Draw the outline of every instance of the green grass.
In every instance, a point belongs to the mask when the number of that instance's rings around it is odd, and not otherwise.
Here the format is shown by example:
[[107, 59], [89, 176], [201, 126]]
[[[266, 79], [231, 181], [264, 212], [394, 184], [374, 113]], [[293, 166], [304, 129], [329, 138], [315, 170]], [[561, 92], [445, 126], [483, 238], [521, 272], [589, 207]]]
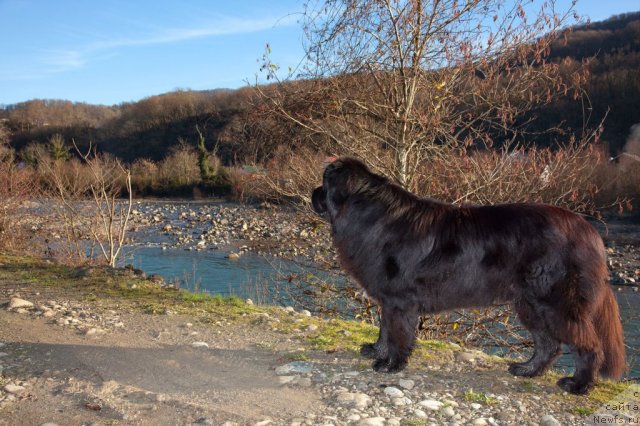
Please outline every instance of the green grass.
[[495, 398], [487, 395], [483, 392], [475, 392], [470, 390], [464, 393], [464, 399], [470, 402], [474, 402], [489, 406], [497, 404], [499, 401]]
[[589, 407], [578, 406], [574, 407], [570, 410], [573, 414], [580, 415], [584, 416], [592, 414], [595, 410], [596, 409]]
[[288, 361], [307, 361], [310, 359], [308, 355], [306, 353], [302, 352], [295, 352], [297, 353], [284, 354], [283, 358]]

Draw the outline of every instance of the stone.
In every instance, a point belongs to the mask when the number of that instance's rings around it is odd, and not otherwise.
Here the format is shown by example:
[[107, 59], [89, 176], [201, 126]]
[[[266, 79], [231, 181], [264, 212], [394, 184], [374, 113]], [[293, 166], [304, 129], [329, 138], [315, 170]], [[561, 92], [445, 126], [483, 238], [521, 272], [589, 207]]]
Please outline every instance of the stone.
[[372, 417], [364, 419], [358, 422], [358, 426], [384, 426], [385, 422], [385, 418], [383, 417]]
[[425, 419], [428, 417], [426, 413], [423, 410], [417, 409], [413, 411], [413, 414], [417, 417], [421, 419]]
[[287, 376], [279, 376], [278, 378], [278, 382], [283, 385], [286, 384], [288, 384], [296, 381], [296, 379], [300, 376], [293, 375], [289, 375]]
[[310, 317], [312, 316], [310, 311], [305, 309], [300, 311], [300, 314], [304, 316]]
[[392, 386], [389, 386], [384, 389], [384, 393], [393, 399], [394, 398], [400, 398], [404, 396], [404, 394], [401, 390], [397, 388]]
[[246, 299], [245, 302], [248, 305], [254, 305], [254, 303], [252, 299]]
[[290, 363], [280, 366], [275, 369], [275, 374], [279, 376], [290, 375], [291, 373], [302, 374], [310, 373], [312, 369], [312, 364], [308, 362], [300, 361], [295, 361]]
[[371, 403], [371, 399], [368, 395], [361, 393], [342, 392], [336, 397], [336, 401], [341, 405], [346, 407], [350, 407], [362, 409], [367, 407]]
[[554, 416], [550, 415], [544, 415], [540, 420], [539, 425], [542, 426], [561, 426], [561, 424]]
[[11, 394], [18, 394], [24, 391], [25, 387], [18, 385], [10, 384], [8, 384], [4, 386], [3, 390], [8, 393]]
[[196, 341], [198, 342], [193, 342], [191, 346], [194, 348], [209, 348], [209, 346], [206, 342]]
[[455, 416], [455, 412], [452, 406], [446, 406], [442, 411], [445, 416], [449, 417], [453, 417]]
[[414, 388], [415, 384], [416, 383], [412, 380], [408, 379], [400, 379], [399, 382], [399, 386], [407, 390], [410, 390]]
[[489, 424], [485, 418], [478, 418], [474, 420], [472, 424], [474, 426], [488, 426]]
[[35, 305], [31, 302], [17, 297], [12, 297], [10, 300], [9, 304], [8, 309], [29, 308], [31, 308]]
[[307, 331], [312, 332], [316, 331], [318, 330], [318, 326], [314, 324], [310, 324], [306, 329]]
[[471, 403], [470, 406], [473, 410], [478, 410], [482, 408], [482, 405], [478, 403]]
[[418, 405], [424, 408], [435, 411], [439, 410], [443, 405], [443, 403], [439, 401], [426, 399], [428, 400], [419, 401]]
[[228, 259], [232, 261], [236, 261], [239, 260], [240, 256], [238, 253], [232, 253], [234, 252], [230, 253], [229, 252]]

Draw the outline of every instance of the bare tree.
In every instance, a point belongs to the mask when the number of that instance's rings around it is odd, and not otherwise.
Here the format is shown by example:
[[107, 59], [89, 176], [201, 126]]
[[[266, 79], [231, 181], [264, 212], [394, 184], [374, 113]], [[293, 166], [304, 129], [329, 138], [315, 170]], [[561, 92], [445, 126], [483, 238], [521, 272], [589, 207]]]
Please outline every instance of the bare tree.
[[[62, 224], [67, 245], [60, 248], [69, 261], [93, 261], [96, 249], [103, 260], [112, 267], [116, 265], [117, 259], [125, 242], [128, 223], [133, 203], [130, 172], [116, 158], [91, 152], [91, 146], [87, 153], [81, 153], [74, 143], [81, 160], [74, 158], [66, 161], [49, 157], [38, 158], [38, 167], [48, 183], [50, 191], [56, 202], [50, 203]], [[124, 200], [119, 200], [123, 190], [128, 197]]]
[[547, 61], [551, 43], [558, 38], [561, 30], [575, 14], [572, 9], [559, 11], [554, 0], [541, 1], [467, 0], [327, 0], [308, 3], [302, 21], [306, 37], [306, 62], [281, 79], [278, 66], [265, 53], [263, 69], [277, 84], [256, 88], [274, 111], [301, 127], [318, 149], [359, 156], [376, 169], [392, 176], [403, 186], [415, 190], [420, 167], [425, 159], [437, 155], [442, 146], [492, 146], [496, 140], [502, 143], [524, 142], [533, 116], [530, 112], [560, 96], [580, 96], [586, 73], [579, 63], [572, 68]]

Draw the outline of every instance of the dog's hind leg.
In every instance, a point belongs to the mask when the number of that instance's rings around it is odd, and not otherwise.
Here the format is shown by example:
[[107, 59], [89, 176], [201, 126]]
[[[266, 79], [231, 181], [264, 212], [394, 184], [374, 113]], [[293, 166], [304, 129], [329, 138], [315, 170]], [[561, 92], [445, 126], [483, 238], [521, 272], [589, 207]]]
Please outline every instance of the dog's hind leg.
[[418, 315], [417, 308], [409, 307], [404, 309], [398, 308], [383, 308], [383, 315], [387, 316], [386, 322], [388, 320], [387, 339], [388, 344], [387, 351], [387, 356], [381, 357], [377, 357], [373, 365], [374, 370], [378, 371], [395, 372], [402, 370], [406, 365], [416, 340], [416, 328], [418, 321]]
[[388, 331], [389, 325], [387, 320], [388, 320], [389, 315], [381, 308], [379, 333], [378, 340], [374, 343], [362, 344], [360, 351], [361, 355], [367, 358], [376, 359], [380, 359], [387, 358], [388, 354]]
[[575, 394], [586, 394], [593, 386], [596, 379], [596, 375], [602, 364], [604, 356], [601, 348], [591, 349], [580, 349], [571, 345], [571, 349], [575, 362], [575, 374], [571, 377], [565, 377], [558, 380], [557, 385], [568, 392]]
[[511, 363], [509, 366], [509, 371], [512, 375], [530, 377], [541, 375], [545, 370], [549, 368], [561, 353], [561, 342], [552, 336], [546, 327], [544, 319], [538, 316], [532, 306], [526, 300], [522, 300], [515, 304], [519, 319], [532, 335], [534, 342], [534, 353], [528, 361], [520, 363]]

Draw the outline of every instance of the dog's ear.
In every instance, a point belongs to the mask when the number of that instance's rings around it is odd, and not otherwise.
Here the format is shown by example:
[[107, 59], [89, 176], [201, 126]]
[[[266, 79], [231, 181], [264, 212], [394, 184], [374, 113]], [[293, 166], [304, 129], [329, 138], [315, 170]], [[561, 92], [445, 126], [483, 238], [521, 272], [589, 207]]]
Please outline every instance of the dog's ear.
[[350, 168], [341, 160], [337, 160], [327, 166], [324, 175], [324, 185], [333, 205], [337, 207], [345, 203], [351, 193]]
[[327, 212], [326, 195], [325, 191], [324, 191], [323, 187], [317, 187], [312, 193], [312, 206], [315, 212], [321, 215]]

